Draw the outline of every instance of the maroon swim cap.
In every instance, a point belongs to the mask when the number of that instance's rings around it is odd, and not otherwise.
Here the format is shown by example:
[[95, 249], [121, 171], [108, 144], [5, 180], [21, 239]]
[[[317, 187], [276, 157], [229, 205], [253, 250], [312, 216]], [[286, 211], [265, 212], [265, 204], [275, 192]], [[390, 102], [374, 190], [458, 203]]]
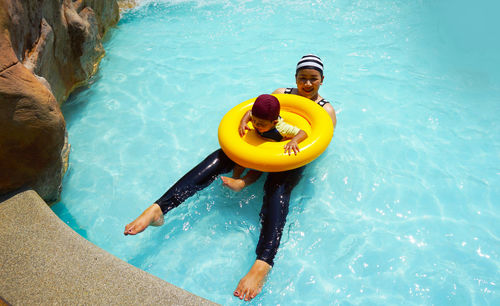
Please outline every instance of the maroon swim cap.
[[267, 94], [263, 94], [258, 96], [254, 103], [251, 111], [253, 116], [263, 119], [272, 121], [278, 119], [279, 114], [280, 110], [280, 105], [278, 99], [274, 96]]

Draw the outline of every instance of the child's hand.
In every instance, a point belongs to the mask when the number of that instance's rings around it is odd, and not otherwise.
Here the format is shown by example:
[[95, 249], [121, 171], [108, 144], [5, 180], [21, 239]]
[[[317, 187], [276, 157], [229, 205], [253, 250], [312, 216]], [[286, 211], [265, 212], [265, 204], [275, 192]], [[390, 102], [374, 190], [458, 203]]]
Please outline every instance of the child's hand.
[[241, 122], [239, 127], [239, 131], [240, 137], [243, 137], [248, 129], [249, 131], [250, 129], [246, 122]]
[[293, 139], [287, 143], [284, 147], [284, 151], [286, 155], [287, 152], [289, 156], [292, 152], [293, 151], [296, 156], [299, 151], [300, 153], [300, 150], [298, 146], [298, 144], [296, 140]]

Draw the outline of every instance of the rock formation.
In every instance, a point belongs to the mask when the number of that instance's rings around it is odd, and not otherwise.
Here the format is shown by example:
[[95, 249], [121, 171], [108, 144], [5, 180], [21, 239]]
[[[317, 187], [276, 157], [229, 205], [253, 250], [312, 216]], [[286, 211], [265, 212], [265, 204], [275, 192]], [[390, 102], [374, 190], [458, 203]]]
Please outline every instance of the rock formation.
[[65, 123], [59, 107], [75, 87], [85, 83], [94, 72], [104, 52], [101, 42], [107, 28], [117, 23], [119, 16], [118, 6], [116, 0], [0, 0], [0, 195], [25, 187], [33, 188], [47, 202], [56, 201], [59, 196], [67, 147], [65, 143]]

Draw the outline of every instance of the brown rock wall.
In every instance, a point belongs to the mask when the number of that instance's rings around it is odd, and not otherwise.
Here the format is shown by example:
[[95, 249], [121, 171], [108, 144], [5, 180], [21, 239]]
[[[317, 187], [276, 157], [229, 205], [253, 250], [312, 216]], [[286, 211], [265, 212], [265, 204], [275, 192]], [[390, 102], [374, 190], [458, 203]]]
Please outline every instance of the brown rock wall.
[[55, 200], [58, 196], [62, 178], [62, 161], [61, 152], [64, 144], [65, 124], [57, 102], [49, 90], [28, 70], [19, 62], [0, 73], [0, 169], [0, 195], [24, 186], [29, 186], [33, 188], [44, 198], [48, 200]]
[[24, 187], [32, 187], [47, 201], [53, 201], [58, 198], [64, 169], [64, 156], [67, 151], [65, 144], [65, 123], [59, 107], [75, 87], [86, 82], [94, 72], [104, 52], [101, 42], [107, 28], [115, 24], [119, 18], [118, 6], [115, 0], [0, 0], [0, 195]]

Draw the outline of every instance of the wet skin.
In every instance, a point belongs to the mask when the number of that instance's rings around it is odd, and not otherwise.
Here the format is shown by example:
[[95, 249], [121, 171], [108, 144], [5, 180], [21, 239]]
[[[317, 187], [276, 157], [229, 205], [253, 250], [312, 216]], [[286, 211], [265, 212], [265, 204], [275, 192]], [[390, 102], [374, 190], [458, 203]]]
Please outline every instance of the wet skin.
[[312, 69], [303, 69], [298, 72], [296, 76], [296, 80], [298, 95], [305, 97], [315, 102], [318, 98], [318, 93], [319, 89], [323, 82], [324, 78], [318, 70]]

